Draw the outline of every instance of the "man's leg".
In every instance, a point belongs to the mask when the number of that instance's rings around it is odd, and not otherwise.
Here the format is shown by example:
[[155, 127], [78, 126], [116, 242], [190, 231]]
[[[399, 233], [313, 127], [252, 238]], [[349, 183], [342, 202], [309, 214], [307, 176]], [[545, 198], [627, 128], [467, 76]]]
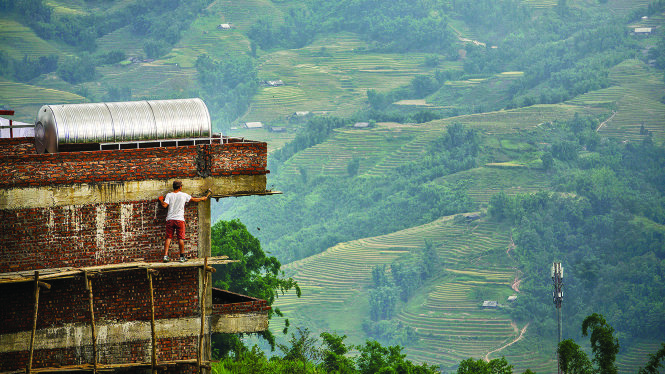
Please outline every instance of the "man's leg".
[[178, 244], [179, 242], [179, 247], [180, 253], [179, 251], [181, 258], [184, 254], [184, 241], [183, 239], [179, 239]]
[[171, 238], [166, 238], [165, 245], [165, 249], [164, 256], [168, 256], [169, 249], [171, 241]]

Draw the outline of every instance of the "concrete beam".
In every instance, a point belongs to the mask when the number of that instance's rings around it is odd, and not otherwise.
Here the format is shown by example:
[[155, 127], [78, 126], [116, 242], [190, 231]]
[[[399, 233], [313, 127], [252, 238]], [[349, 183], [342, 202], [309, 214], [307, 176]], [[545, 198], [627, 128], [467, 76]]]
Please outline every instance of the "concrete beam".
[[212, 333], [247, 333], [264, 331], [268, 329], [268, 313], [266, 312], [257, 313], [213, 315], [210, 320], [210, 328]]
[[[172, 190], [172, 182], [176, 179], [160, 180], [102, 182], [94, 184], [89, 183], [73, 185], [59, 185], [36, 187], [21, 187], [6, 189], [0, 189], [0, 210], [11, 209], [36, 208], [75, 205], [80, 205], [132, 201], [151, 200]], [[234, 176], [183, 179], [183, 191], [195, 196], [203, 195], [206, 190], [210, 189], [215, 196], [225, 196], [237, 194], [265, 193], [266, 187], [266, 175], [232, 175]]]
[[[90, 324], [76, 323], [36, 330], [34, 350], [70, 348], [92, 345], [90, 329]], [[96, 323], [97, 345], [109, 345], [151, 340], [151, 330], [150, 321], [130, 321], [126, 322], [110, 321], [101, 321]], [[233, 315], [215, 315], [207, 317], [206, 330], [206, 336], [211, 332], [232, 333], [265, 331], [268, 327], [268, 318], [267, 313], [252, 313]], [[171, 338], [198, 337], [200, 328], [200, 317], [188, 317], [186, 318], [160, 319], [156, 320], [156, 335], [160, 338]], [[0, 335], [0, 353], [23, 351], [28, 351], [31, 331], [22, 331], [20, 332]]]

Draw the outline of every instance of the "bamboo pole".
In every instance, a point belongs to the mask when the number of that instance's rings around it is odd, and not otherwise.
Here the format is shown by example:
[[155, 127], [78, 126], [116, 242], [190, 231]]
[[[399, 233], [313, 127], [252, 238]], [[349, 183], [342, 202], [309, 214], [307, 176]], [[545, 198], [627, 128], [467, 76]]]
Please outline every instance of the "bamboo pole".
[[[40, 279], [44, 281], [77, 277], [86, 272], [91, 275], [108, 272], [113, 272], [132, 271], [142, 269], [182, 268], [203, 267], [203, 262], [200, 258], [183, 263], [175, 262], [166, 263], [156, 262], [136, 262], [116, 264], [110, 264], [76, 268], [63, 268], [41, 269], [40, 274]], [[24, 282], [30, 282], [35, 280], [31, 271], [20, 271], [0, 274], [0, 284]], [[209, 257], [208, 264], [220, 265], [237, 262], [237, 260], [228, 260], [227, 256]]]
[[86, 287], [88, 291], [89, 304], [91, 321], [92, 338], [93, 352], [93, 373], [96, 374], [98, 369], [97, 364], [97, 350], [96, 333], [94, 313], [93, 294], [92, 285], [91, 281], [88, 277], [88, 273], [84, 271], [84, 279]]
[[[79, 365], [73, 365], [54, 367], [48, 367], [33, 369], [31, 372], [32, 374], [54, 372], [62, 372], [93, 371], [92, 364], [81, 364]], [[97, 369], [99, 372], [106, 371], [116, 371], [117, 369], [138, 368], [150, 368], [152, 363], [146, 362], [143, 363], [104, 364], [99, 364]], [[165, 370], [171, 367], [182, 365], [197, 365], [197, 359], [190, 359], [188, 360], [180, 360], [166, 361], [161, 363], [157, 367], [158, 370]], [[203, 361], [201, 365], [204, 368], [211, 369], [211, 361]], [[22, 371], [5, 371], [0, 373], [1, 374], [18, 374]]]
[[153, 275], [157, 271], [151, 269], [147, 269], [147, 275], [149, 282], [150, 295], [151, 307], [151, 328], [152, 350], [151, 364], [152, 374], [156, 373], [157, 356], [156, 355], [156, 344], [155, 321], [154, 294], [153, 281]]
[[26, 373], [29, 374], [31, 373], [33, 357], [34, 349], [34, 344], [37, 322], [38, 311], [39, 293], [40, 289], [39, 280], [39, 271], [34, 271], [34, 305], [33, 322], [33, 326], [31, 334], [30, 346], [30, 350], [28, 363], [26, 369]]
[[208, 270], [208, 257], [205, 257], [204, 264], [203, 268], [201, 272], [203, 276], [203, 286], [200, 300], [201, 310], [201, 321], [199, 339], [198, 353], [197, 362], [197, 366], [199, 373], [203, 372], [202, 360], [203, 346], [203, 339], [205, 323], [206, 298], [207, 294], [208, 278], [209, 274]]

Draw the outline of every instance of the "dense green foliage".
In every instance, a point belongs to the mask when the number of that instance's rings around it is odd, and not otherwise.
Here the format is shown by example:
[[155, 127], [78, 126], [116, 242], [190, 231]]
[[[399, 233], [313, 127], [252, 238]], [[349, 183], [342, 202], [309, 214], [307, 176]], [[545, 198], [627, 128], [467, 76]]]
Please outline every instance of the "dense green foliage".
[[400, 0], [387, 3], [373, 0], [346, 0], [338, 1], [312, 0], [307, 2], [307, 8], [290, 8], [282, 25], [275, 26], [270, 18], [262, 18], [249, 29], [248, 36], [263, 49], [271, 49], [276, 47], [299, 48], [312, 42], [317, 33], [348, 31], [358, 33], [372, 42], [373, 49], [388, 51], [446, 51], [452, 47], [454, 39], [452, 31], [447, 27], [447, 20], [444, 14], [446, 6], [437, 2]]
[[[422, 374], [439, 374], [437, 367], [426, 364], [418, 365], [407, 359], [400, 346], [391, 346], [385, 347], [375, 341], [367, 341], [361, 346], [346, 345], [344, 341], [347, 337], [325, 332], [320, 335], [323, 341], [321, 346], [318, 341], [307, 329], [298, 329], [296, 334], [292, 334], [287, 344], [280, 344], [279, 348], [283, 352], [282, 356], [273, 356], [269, 358], [255, 346], [251, 349], [243, 351], [236, 356], [223, 359], [220, 363], [213, 366], [213, 374], [240, 373], [255, 374], [274, 373], [322, 373], [368, 374], [383, 373]], [[350, 351], [358, 351], [353, 356]]]
[[460, 362], [457, 370], [457, 374], [512, 374], [512, 366], [508, 364], [505, 358], [491, 360], [487, 362], [481, 359], [475, 360], [470, 358]]
[[[213, 286], [226, 290], [266, 300], [271, 306], [279, 295], [294, 288], [298, 297], [300, 296], [300, 289], [295, 281], [291, 278], [285, 278], [280, 270], [281, 264], [275, 257], [267, 256], [262, 249], [259, 241], [249, 233], [244, 225], [238, 220], [231, 221], [219, 221], [212, 226], [211, 241], [211, 252], [213, 256], [226, 256], [236, 262], [216, 267], [216, 271], [213, 275]], [[214, 340], [213, 345], [218, 354], [225, 356], [230, 350], [242, 350], [236, 335], [220, 334]], [[274, 345], [274, 338], [269, 330], [260, 334], [272, 345]], [[269, 318], [273, 313], [271, 309]], [[279, 313], [279, 309], [274, 312]]]
[[22, 82], [26, 82], [42, 74], [52, 72], [56, 70], [58, 66], [58, 59], [57, 55], [41, 56], [38, 58], [31, 58], [26, 55], [20, 60], [13, 59], [5, 51], [0, 51], [0, 76], [16, 80]]
[[201, 55], [196, 59], [197, 80], [200, 86], [200, 92], [214, 118], [214, 123], [226, 129], [230, 123], [247, 110], [252, 97], [256, 93], [258, 86], [257, 70], [252, 59], [246, 56], [230, 56], [222, 60], [217, 61], [206, 55]]
[[[547, 298], [549, 291], [549, 264], [553, 261], [561, 261], [567, 269], [565, 283], [573, 292], [566, 293], [566, 319], [577, 325], [592, 307], [614, 320], [618, 329], [629, 336], [656, 337], [665, 334], [665, 316], [661, 313], [665, 291], [662, 279], [665, 275], [665, 176], [662, 172], [665, 162], [665, 150], [654, 145], [648, 137], [640, 144], [618, 144], [610, 140], [599, 142], [589, 135], [588, 129], [594, 126], [593, 121], [577, 118], [554, 129], [560, 139], [551, 145], [554, 157], [553, 184], [561, 192], [550, 193], [546, 192], [510, 197], [500, 193], [491, 198], [489, 212], [495, 219], [510, 222], [514, 227], [513, 237], [517, 246], [516, 254], [526, 277], [522, 284], [526, 295], [518, 300], [514, 312], [515, 317], [525, 320], [536, 320], [539, 333], [546, 335], [554, 331], [552, 318], [544, 318], [550, 308]], [[583, 146], [592, 151], [577, 157]], [[564, 148], [572, 148], [576, 156], [572, 157]], [[568, 144], [559, 150], [555, 151], [555, 144]], [[550, 131], [547, 138], [553, 139]]]
[[187, 28], [195, 17], [207, 4], [207, 0], [150, 0], [138, 2], [132, 2], [119, 7], [111, 7], [105, 11], [88, 15], [66, 14], [54, 16], [53, 8], [42, 0], [23, 0], [19, 1], [0, 1], [0, 11], [13, 11], [23, 17], [25, 22], [33, 28], [38, 35], [45, 39], [56, 39], [86, 51], [94, 51], [97, 47], [96, 39], [120, 28], [129, 25], [134, 33], [147, 38], [147, 43], [163, 42], [169, 46], [160, 52], [165, 52], [180, 39], [181, 32]]

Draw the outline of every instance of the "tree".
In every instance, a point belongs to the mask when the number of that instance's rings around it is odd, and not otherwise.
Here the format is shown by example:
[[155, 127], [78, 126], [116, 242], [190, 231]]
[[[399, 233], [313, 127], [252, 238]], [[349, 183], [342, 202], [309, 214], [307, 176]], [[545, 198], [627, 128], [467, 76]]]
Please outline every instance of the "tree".
[[659, 372], [658, 368], [663, 366], [661, 362], [665, 357], [665, 343], [662, 343], [661, 348], [657, 353], [651, 354], [649, 360], [644, 368], [640, 368], [637, 374], [658, 374]]
[[583, 336], [587, 336], [590, 331], [591, 334], [590, 339], [592, 351], [595, 355], [593, 360], [598, 366], [598, 371], [602, 374], [617, 374], [617, 368], [615, 364], [616, 355], [619, 351], [619, 344], [618, 339], [613, 336], [614, 332], [614, 328], [607, 323], [602, 315], [595, 313], [586, 317], [582, 324], [582, 330]]
[[488, 362], [481, 359], [475, 360], [471, 358], [465, 360], [460, 363], [457, 370], [457, 374], [512, 374], [512, 365], [509, 365], [504, 356], [500, 359], [493, 359]]
[[64, 80], [70, 83], [75, 84], [87, 81], [94, 79], [96, 73], [94, 61], [89, 55], [83, 55], [81, 58], [71, 57], [66, 58], [58, 67], [57, 74]]
[[348, 338], [346, 335], [340, 336], [326, 332], [323, 332], [320, 336], [323, 340], [325, 347], [321, 349], [322, 368], [327, 372], [344, 374], [355, 372], [355, 365], [352, 359], [345, 356], [349, 351], [349, 348], [344, 343], [344, 339]]
[[571, 338], [561, 341], [558, 347], [558, 351], [560, 366], [563, 373], [568, 374], [593, 374], [593, 368], [589, 359], [585, 352]]
[[544, 170], [549, 170], [552, 168], [554, 163], [554, 159], [551, 152], [545, 152], [541, 157], [542, 165]]
[[[297, 296], [300, 297], [301, 291], [296, 281], [291, 278], [284, 278], [280, 262], [274, 257], [268, 257], [262, 249], [259, 240], [250, 234], [244, 224], [237, 220], [231, 221], [219, 221], [212, 226], [212, 240], [211, 251], [213, 256], [227, 256], [236, 262], [217, 267], [217, 271], [213, 275], [213, 284], [217, 287], [234, 292], [266, 300], [270, 306], [280, 294], [295, 288]], [[219, 338], [215, 344], [221, 355], [226, 355], [230, 350], [242, 348], [234, 337]], [[274, 338], [269, 330], [260, 334], [274, 347]], [[279, 310], [269, 311], [269, 317], [274, 313], [280, 314]]]
[[297, 329], [297, 335], [292, 333], [289, 342], [290, 345], [280, 344], [278, 346], [284, 353], [283, 359], [289, 361], [297, 361], [302, 363], [303, 374], [307, 371], [307, 363], [314, 363], [319, 360], [321, 353], [319, 349], [316, 345], [317, 339], [311, 336], [309, 329], [305, 328], [303, 329], [299, 327]]

